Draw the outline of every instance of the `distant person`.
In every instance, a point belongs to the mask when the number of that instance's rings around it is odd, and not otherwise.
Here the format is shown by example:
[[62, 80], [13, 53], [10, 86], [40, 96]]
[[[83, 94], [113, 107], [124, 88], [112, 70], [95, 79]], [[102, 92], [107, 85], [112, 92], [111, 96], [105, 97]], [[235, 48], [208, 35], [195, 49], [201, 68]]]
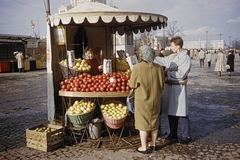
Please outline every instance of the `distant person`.
[[216, 71], [218, 72], [218, 76], [221, 76], [221, 72], [224, 71], [224, 62], [223, 64], [224, 60], [224, 56], [221, 50], [218, 50], [217, 57], [215, 61], [216, 62], [215, 71]]
[[[135, 88], [135, 111], [134, 115], [135, 121], [135, 128], [139, 130], [140, 134], [141, 147], [137, 148], [137, 152], [145, 154], [149, 153], [149, 149], [154, 152], [156, 145], [156, 141], [158, 133], [159, 120], [160, 108], [162, 92], [164, 85], [164, 72], [161, 66], [153, 63], [155, 55], [152, 49], [148, 45], [143, 45], [140, 52], [142, 57], [142, 61], [133, 67], [129, 84], [131, 88]], [[147, 144], [148, 132], [150, 132], [151, 136], [151, 141]]]
[[227, 61], [227, 65], [231, 66], [229, 67], [231, 68], [227, 69], [227, 72], [229, 72], [228, 76], [231, 76], [231, 73], [234, 72], [234, 59], [235, 57], [233, 52], [235, 51], [231, 50], [229, 51], [228, 52]]
[[194, 55], [194, 50], [192, 48], [190, 51], [190, 58], [193, 59]]
[[203, 68], [204, 66], [204, 64], [205, 54], [202, 48], [201, 47], [199, 54], [198, 53], [198, 58], [200, 61], [200, 68]]
[[190, 124], [188, 115], [187, 92], [187, 76], [190, 71], [191, 67], [191, 60], [188, 55], [186, 50], [182, 49], [183, 41], [181, 37], [177, 36], [170, 40], [171, 44], [171, 48], [174, 53], [166, 57], [155, 57], [154, 62], [161, 65], [166, 67], [165, 71], [167, 72], [167, 79], [165, 83], [163, 94], [163, 108], [162, 112], [168, 114], [168, 118], [170, 130], [170, 134], [164, 140], [170, 141], [174, 141], [178, 139], [178, 124], [180, 124], [182, 132], [182, 138], [178, 141], [182, 144], [187, 144], [192, 140], [190, 136]]
[[208, 69], [210, 69], [211, 65], [212, 58], [212, 54], [208, 51], [207, 50], [206, 59], [208, 63]]
[[22, 53], [23, 52], [19, 52], [17, 53], [15, 58], [17, 59], [19, 72], [24, 72], [24, 57]]

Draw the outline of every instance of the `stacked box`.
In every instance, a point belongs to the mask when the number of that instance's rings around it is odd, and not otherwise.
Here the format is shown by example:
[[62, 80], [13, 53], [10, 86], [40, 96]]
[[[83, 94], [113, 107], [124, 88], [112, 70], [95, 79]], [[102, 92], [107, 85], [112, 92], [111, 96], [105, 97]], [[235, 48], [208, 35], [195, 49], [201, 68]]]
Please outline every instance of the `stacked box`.
[[[41, 125], [26, 129], [26, 143], [27, 147], [33, 148], [36, 149], [47, 152], [60, 147], [64, 145], [64, 131], [62, 126], [60, 126], [49, 124], [41, 124]], [[44, 132], [37, 131], [38, 129], [43, 128], [43, 127], [52, 129], [50, 130], [52, 131]]]

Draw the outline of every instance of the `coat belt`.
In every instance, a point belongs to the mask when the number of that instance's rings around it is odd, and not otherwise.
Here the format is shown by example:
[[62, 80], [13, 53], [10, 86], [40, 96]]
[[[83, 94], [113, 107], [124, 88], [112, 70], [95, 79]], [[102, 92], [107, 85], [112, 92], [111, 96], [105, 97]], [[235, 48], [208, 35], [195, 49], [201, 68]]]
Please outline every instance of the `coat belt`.
[[166, 79], [165, 84], [174, 85], [183, 85], [187, 84], [188, 78], [186, 77], [185, 79], [181, 80], [175, 80], [177, 81], [173, 80], [167, 80]]

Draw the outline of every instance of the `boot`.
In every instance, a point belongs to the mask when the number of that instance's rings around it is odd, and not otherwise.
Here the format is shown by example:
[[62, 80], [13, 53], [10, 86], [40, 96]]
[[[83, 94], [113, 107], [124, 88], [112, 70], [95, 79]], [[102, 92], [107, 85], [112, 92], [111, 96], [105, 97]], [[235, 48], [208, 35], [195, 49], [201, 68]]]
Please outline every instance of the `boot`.
[[218, 71], [218, 76], [221, 76], [221, 71]]

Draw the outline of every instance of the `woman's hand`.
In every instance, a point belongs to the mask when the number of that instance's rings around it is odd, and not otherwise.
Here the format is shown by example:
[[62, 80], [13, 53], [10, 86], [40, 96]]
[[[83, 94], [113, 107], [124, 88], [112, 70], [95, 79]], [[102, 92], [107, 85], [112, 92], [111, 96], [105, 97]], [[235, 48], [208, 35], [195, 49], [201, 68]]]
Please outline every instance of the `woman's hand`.
[[99, 65], [101, 66], [98, 66], [99, 71], [103, 71], [103, 65]]

